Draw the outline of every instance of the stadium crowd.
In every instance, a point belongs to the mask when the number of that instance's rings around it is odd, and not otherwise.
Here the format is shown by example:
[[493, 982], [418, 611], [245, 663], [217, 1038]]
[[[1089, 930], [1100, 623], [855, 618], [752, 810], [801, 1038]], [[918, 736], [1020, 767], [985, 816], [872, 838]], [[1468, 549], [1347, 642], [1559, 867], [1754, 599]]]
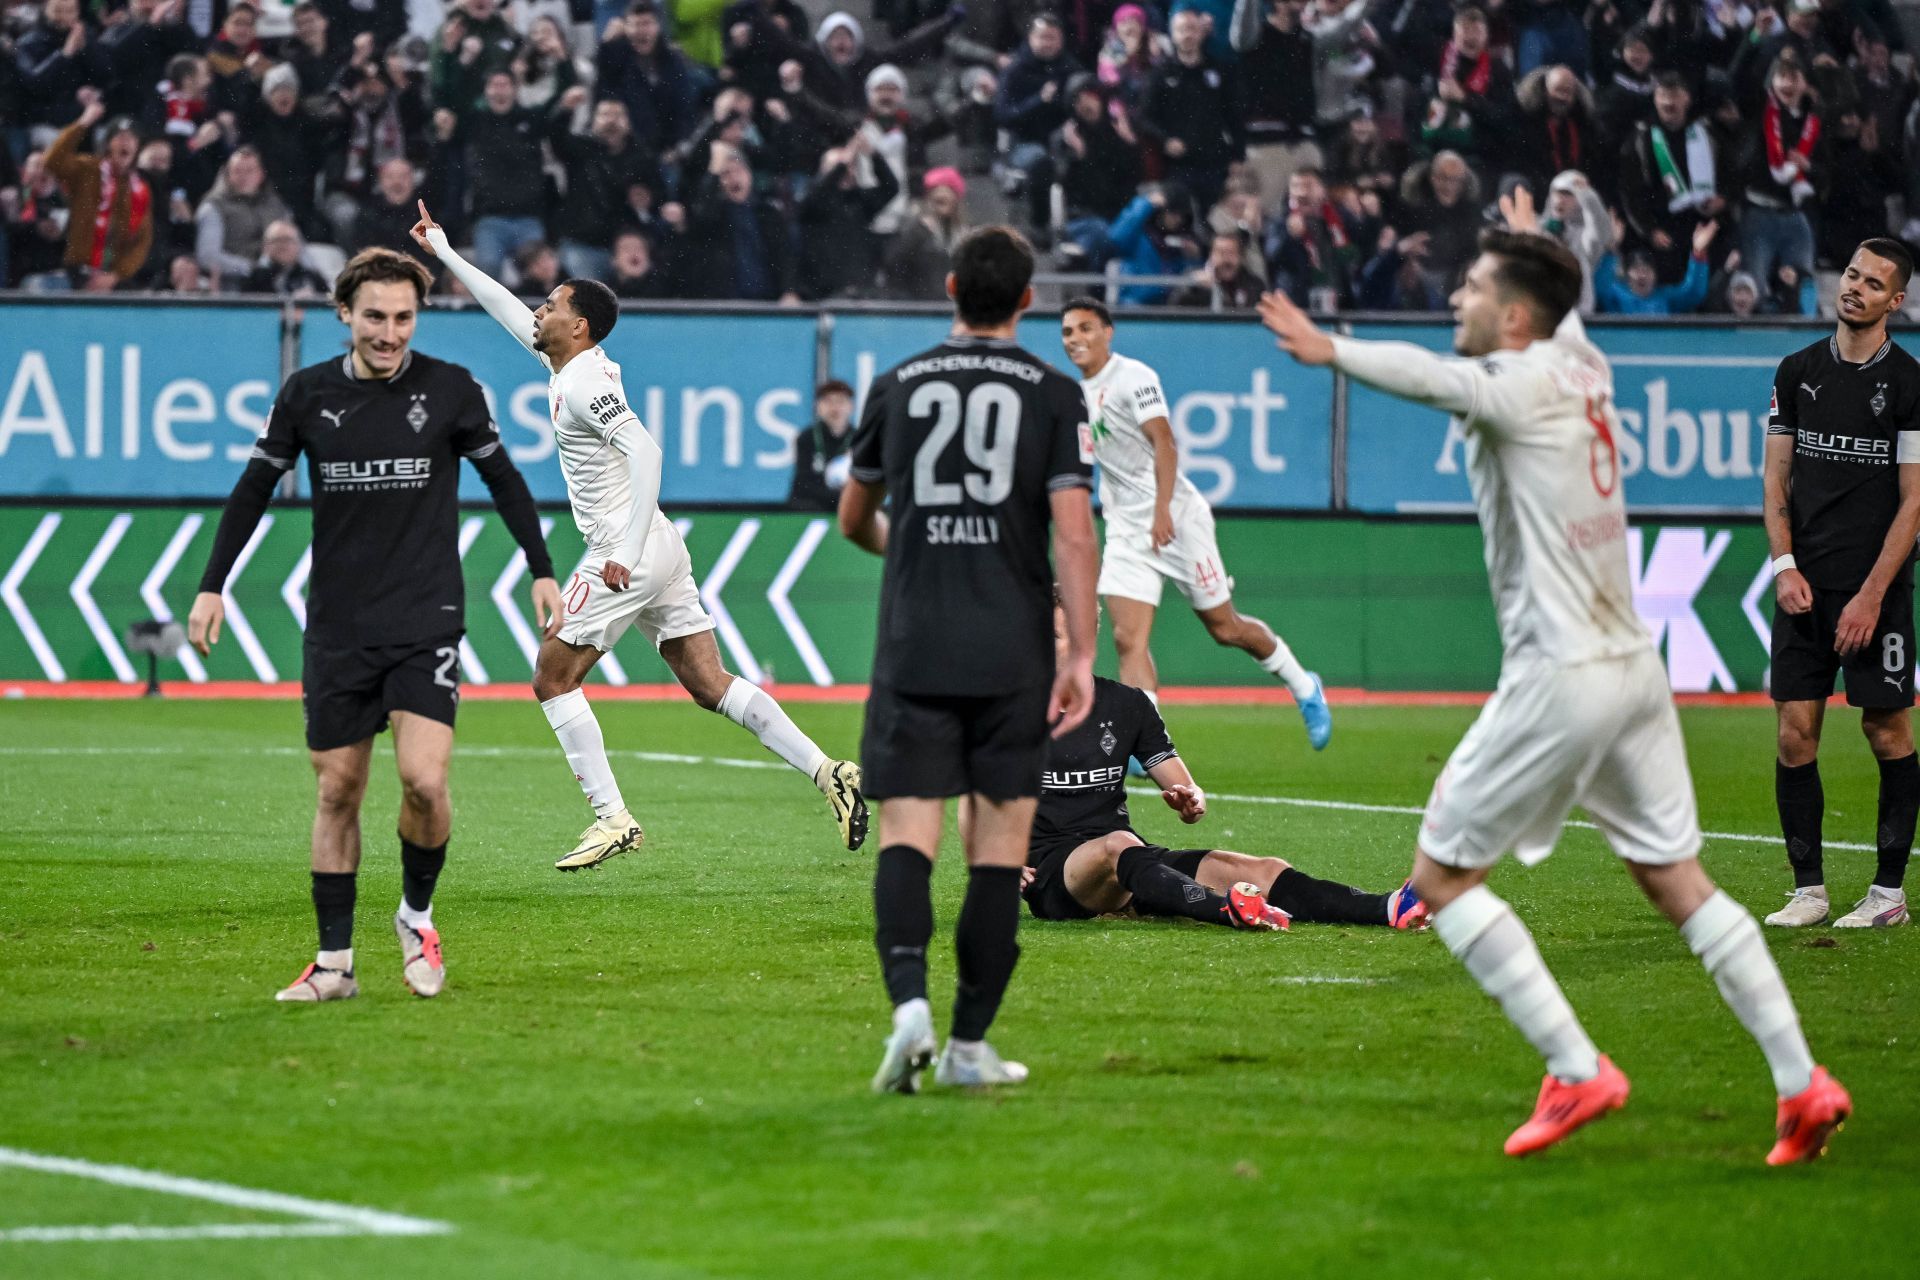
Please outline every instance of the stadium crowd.
[[1118, 269], [1122, 302], [1239, 308], [1271, 286], [1319, 309], [1441, 310], [1500, 191], [1524, 182], [1589, 271], [1588, 308], [1635, 314], [1812, 312], [1815, 269], [1835, 267], [1861, 239], [1890, 232], [1920, 240], [1920, 117], [1913, 66], [1890, 0], [1275, 0], [1067, 0], [875, 0], [869, 21], [835, 10], [816, 23], [792, 0], [457, 0], [264, 0], [44, 0], [7, 9], [0, 72], [1, 282], [12, 288], [320, 295], [343, 256], [373, 244], [416, 252], [407, 234], [420, 196], [478, 265], [534, 297], [568, 274], [602, 278], [624, 299], [940, 298], [948, 248], [972, 218], [1012, 211], [1062, 271]]

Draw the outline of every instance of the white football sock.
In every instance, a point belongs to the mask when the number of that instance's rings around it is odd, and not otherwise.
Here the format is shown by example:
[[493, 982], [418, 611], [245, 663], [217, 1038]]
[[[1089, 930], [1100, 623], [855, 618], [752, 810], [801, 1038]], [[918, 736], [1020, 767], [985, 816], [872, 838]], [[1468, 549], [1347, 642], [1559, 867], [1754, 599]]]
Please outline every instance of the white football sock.
[[819, 785], [818, 773], [828, 757], [800, 730], [771, 696], [747, 680], [735, 677], [720, 701], [716, 711], [754, 734], [764, 746]]
[[431, 903], [427, 909], [417, 911], [410, 907], [403, 897], [397, 914], [401, 922], [417, 931], [430, 930], [434, 928], [431, 911]]
[[316, 965], [321, 968], [348, 973], [353, 972], [353, 949], [349, 947], [338, 951], [319, 951], [316, 955]]
[[576, 689], [540, 704], [561, 745], [575, 777], [598, 817], [605, 818], [621, 813], [625, 806], [606, 755], [602, 731], [583, 691]]
[[1268, 633], [1276, 645], [1273, 653], [1258, 662], [1262, 669], [1282, 680], [1296, 699], [1301, 700], [1312, 696], [1314, 692], [1314, 682], [1295, 657], [1286, 642], [1268, 626]]
[[1679, 927], [1683, 938], [1713, 977], [1726, 1002], [1756, 1041], [1767, 1059], [1779, 1097], [1791, 1097], [1809, 1086], [1814, 1064], [1786, 986], [1751, 914], [1722, 891], [1717, 891]]
[[1483, 884], [1467, 891], [1433, 915], [1433, 930], [1487, 993], [1498, 1001], [1511, 1022], [1545, 1058], [1548, 1072], [1566, 1083], [1577, 1083], [1594, 1078], [1599, 1072], [1598, 1053], [1542, 959], [1528, 930], [1508, 905]]

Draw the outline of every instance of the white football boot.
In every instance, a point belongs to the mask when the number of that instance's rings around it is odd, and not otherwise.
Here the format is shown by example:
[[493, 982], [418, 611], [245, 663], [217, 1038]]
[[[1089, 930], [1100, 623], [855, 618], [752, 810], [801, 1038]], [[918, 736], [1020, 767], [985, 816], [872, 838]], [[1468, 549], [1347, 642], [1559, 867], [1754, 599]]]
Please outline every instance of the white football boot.
[[393, 924], [403, 952], [403, 976], [407, 985], [417, 996], [428, 998], [438, 995], [445, 986], [445, 972], [439, 933], [433, 928], [415, 929], [397, 913]]
[[821, 765], [813, 780], [827, 799], [844, 844], [850, 851], [859, 849], [866, 838], [869, 822], [868, 806], [861, 791], [863, 776], [860, 766], [852, 761], [828, 759]]
[[961, 1047], [950, 1039], [936, 1065], [935, 1078], [937, 1083], [948, 1086], [971, 1087], [1020, 1084], [1028, 1078], [1028, 1068], [1020, 1063], [1002, 1059], [989, 1043], [982, 1041], [967, 1047]]
[[883, 1060], [871, 1083], [874, 1092], [917, 1093], [919, 1076], [932, 1061], [938, 1046], [932, 1029], [930, 1008], [926, 999], [914, 999], [899, 1005], [894, 1012], [894, 1029], [887, 1041]]
[[1909, 913], [1904, 891], [1900, 889], [1889, 890], [1875, 884], [1852, 911], [1832, 922], [1835, 928], [1885, 928], [1909, 924]]
[[357, 996], [359, 989], [353, 972], [321, 967], [315, 963], [309, 965], [289, 986], [277, 992], [274, 999], [281, 1002], [319, 1002], [348, 999]]
[[624, 809], [617, 814], [597, 820], [583, 832], [575, 848], [554, 864], [557, 870], [566, 872], [595, 867], [617, 855], [639, 846], [644, 841], [644, 832], [628, 811]]
[[1829, 898], [1825, 886], [1812, 886], [1790, 892], [1788, 905], [1764, 918], [1766, 925], [1791, 928], [1812, 926], [1825, 922], [1830, 914]]

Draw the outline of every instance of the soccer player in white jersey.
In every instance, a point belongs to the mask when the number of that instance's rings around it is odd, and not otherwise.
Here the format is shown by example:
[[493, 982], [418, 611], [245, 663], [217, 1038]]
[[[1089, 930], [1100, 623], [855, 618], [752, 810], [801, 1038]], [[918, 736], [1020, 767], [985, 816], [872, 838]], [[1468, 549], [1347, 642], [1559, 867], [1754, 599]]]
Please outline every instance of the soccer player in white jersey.
[[1212, 511], [1193, 483], [1179, 470], [1178, 453], [1159, 376], [1143, 362], [1112, 352], [1114, 326], [1106, 305], [1088, 297], [1067, 302], [1062, 315], [1062, 339], [1067, 356], [1080, 371], [1100, 477], [1099, 498], [1107, 532], [1097, 588], [1112, 621], [1121, 682], [1140, 689], [1157, 702], [1157, 674], [1149, 642], [1165, 579], [1174, 582], [1217, 643], [1241, 649], [1287, 685], [1301, 711], [1313, 749], [1324, 749], [1332, 733], [1331, 715], [1319, 676], [1304, 669], [1287, 645], [1265, 621], [1237, 612], [1231, 597], [1232, 581], [1222, 566]]
[[577, 526], [587, 543], [586, 558], [563, 591], [563, 614], [548, 627], [536, 661], [533, 689], [596, 816], [573, 849], [554, 865], [563, 872], [591, 867], [640, 844], [644, 834], [626, 807], [606, 756], [603, 735], [581, 686], [590, 670], [631, 626], [647, 636], [693, 700], [752, 731], [767, 748], [809, 777], [828, 800], [844, 843], [853, 850], [864, 841], [868, 821], [858, 764], [829, 758], [795, 725], [771, 695], [725, 670], [712, 634], [714, 623], [701, 604], [683, 538], [658, 505], [663, 459], [659, 446], [628, 406], [618, 366], [599, 345], [618, 319], [617, 301], [599, 281], [564, 281], [535, 312], [455, 252], [422, 203], [412, 238], [445, 263], [483, 308], [551, 371], [549, 398], [557, 450]]
[[1546, 1060], [1547, 1072], [1533, 1116], [1505, 1142], [1512, 1156], [1539, 1151], [1626, 1102], [1628, 1078], [1594, 1047], [1515, 912], [1485, 884], [1491, 869], [1510, 849], [1528, 866], [1549, 854], [1573, 804], [1584, 805], [1651, 902], [1674, 923], [1765, 1054], [1779, 1099], [1777, 1137], [1768, 1164], [1815, 1159], [1852, 1108], [1848, 1094], [1810, 1055], [1794, 1005], [1753, 917], [1711, 882], [1697, 859], [1701, 838], [1681, 732], [1661, 661], [1633, 610], [1612, 376], [1606, 358], [1587, 339], [1574, 310], [1581, 284], [1580, 266], [1564, 246], [1543, 236], [1503, 230], [1483, 233], [1478, 256], [1454, 296], [1456, 360], [1400, 342], [1367, 342], [1326, 335], [1281, 294], [1265, 295], [1260, 313], [1285, 350], [1306, 366], [1333, 366], [1362, 384], [1454, 414], [1462, 430], [1504, 651], [1499, 686], [1433, 786], [1419, 833], [1412, 884], [1433, 913], [1433, 930]]

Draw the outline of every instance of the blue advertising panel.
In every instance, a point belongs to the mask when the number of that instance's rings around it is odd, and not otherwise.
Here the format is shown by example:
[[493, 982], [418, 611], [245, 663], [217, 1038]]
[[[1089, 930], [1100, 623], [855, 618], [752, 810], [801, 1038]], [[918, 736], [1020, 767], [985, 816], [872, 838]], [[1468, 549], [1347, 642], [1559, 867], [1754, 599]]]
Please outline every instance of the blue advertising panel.
[[[1759, 513], [1764, 431], [1774, 368], [1782, 357], [1820, 338], [1819, 330], [1795, 328], [1716, 329], [1650, 325], [1594, 325], [1589, 333], [1611, 359], [1623, 436], [1619, 444], [1625, 499], [1635, 512]], [[1411, 513], [1471, 509], [1462, 442], [1444, 414], [1414, 406], [1352, 383], [1348, 401], [1348, 505], [1361, 511]], [[1355, 325], [1353, 337], [1408, 341], [1438, 351], [1451, 350], [1451, 328], [1432, 325]]]
[[179, 306], [156, 308], [38, 300], [0, 307], [0, 377], [6, 390], [0, 404], [0, 496], [98, 496], [225, 498], [264, 426], [279, 379], [282, 324], [278, 307]]
[[[1170, 408], [1170, 421], [1181, 444], [1183, 469], [1209, 501], [1222, 508], [1325, 509], [1332, 501], [1332, 377], [1324, 370], [1304, 369], [1278, 357], [1271, 336], [1250, 320], [1161, 320], [1121, 317], [1117, 327], [1115, 350], [1146, 362], [1159, 372]], [[831, 345], [833, 374], [850, 382], [861, 397], [876, 374], [939, 342], [950, 326], [945, 318], [930, 316], [836, 315]], [[1061, 347], [1057, 316], [1038, 314], [1021, 325], [1019, 338], [1026, 348], [1077, 378]]]
[[[811, 316], [626, 313], [603, 345], [620, 367], [631, 405], [658, 441], [665, 456], [662, 502], [759, 504], [784, 502], [791, 482], [792, 439], [810, 423], [815, 319]], [[538, 360], [481, 310], [432, 311], [421, 320], [415, 346], [428, 354], [465, 365], [485, 389], [508, 451], [541, 503], [563, 503], [567, 498], [554, 447], [547, 400], [548, 375]], [[302, 365], [338, 356], [346, 349], [346, 329], [328, 311], [308, 311], [302, 331]], [[484, 500], [486, 488], [470, 468], [464, 468], [461, 497]]]

